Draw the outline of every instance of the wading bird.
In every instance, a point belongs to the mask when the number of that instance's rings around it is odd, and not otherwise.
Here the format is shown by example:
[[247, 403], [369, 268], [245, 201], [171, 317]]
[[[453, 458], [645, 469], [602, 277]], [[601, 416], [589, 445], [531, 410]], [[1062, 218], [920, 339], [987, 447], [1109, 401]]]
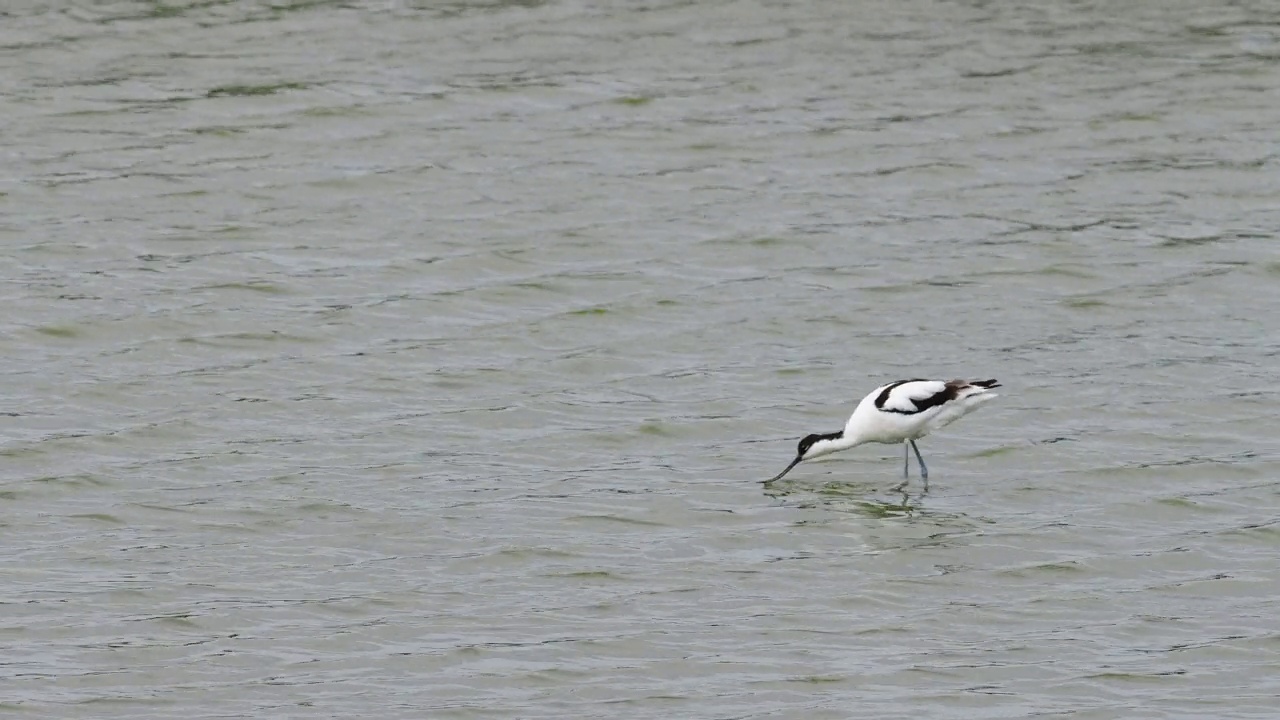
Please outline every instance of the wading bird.
[[928, 485], [928, 469], [914, 441], [961, 418], [998, 395], [990, 391], [1000, 386], [995, 379], [978, 381], [955, 380], [949, 381], [915, 379], [898, 381], [879, 387], [862, 399], [842, 430], [826, 434], [810, 434], [799, 441], [796, 457], [782, 472], [764, 483], [771, 483], [780, 479], [801, 462], [852, 448], [865, 443], [904, 443], [904, 480], [894, 490], [905, 487], [909, 479], [909, 449], [915, 452], [926, 489]]

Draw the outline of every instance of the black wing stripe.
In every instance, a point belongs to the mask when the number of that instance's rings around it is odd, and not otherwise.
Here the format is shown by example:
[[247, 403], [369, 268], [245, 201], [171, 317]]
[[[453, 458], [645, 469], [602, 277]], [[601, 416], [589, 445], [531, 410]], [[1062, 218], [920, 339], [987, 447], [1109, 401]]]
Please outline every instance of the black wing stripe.
[[927, 398], [914, 400], [913, 403], [916, 407], [916, 413], [922, 412], [931, 408], [942, 405], [957, 398], [958, 388], [948, 383], [941, 391]]
[[943, 390], [929, 397], [921, 399], [915, 399], [911, 401], [915, 408], [914, 410], [906, 410], [894, 408], [879, 408], [884, 412], [890, 412], [907, 415], [912, 415], [917, 414], [955, 399], [957, 393], [957, 389], [947, 385]]
[[[886, 386], [876, 399], [874, 404], [877, 409], [884, 410], [884, 406], [893, 390], [901, 385], [911, 382], [925, 381], [921, 379], [912, 379], [908, 380], [902, 380], [894, 382]], [[904, 412], [899, 410], [885, 410], [891, 412]], [[913, 414], [909, 412], [906, 414]]]
[[1000, 386], [995, 378], [990, 380], [969, 382], [961, 380], [955, 380], [945, 383], [944, 388], [930, 397], [911, 400], [915, 410], [906, 410], [894, 408], [885, 408], [884, 404], [887, 400], [891, 390], [907, 382], [914, 382], [915, 380], [896, 382], [886, 388], [877, 398], [876, 407], [883, 412], [890, 412], [907, 415], [913, 415], [944, 404], [957, 398], [961, 390], [971, 387], [978, 387], [990, 389]]
[[912, 380], [895, 383], [884, 391], [877, 399], [877, 408], [884, 412], [890, 412], [907, 415], [914, 415], [956, 399], [960, 390], [969, 384], [962, 381], [954, 381], [945, 383], [943, 389], [928, 397], [920, 399], [909, 399], [915, 410], [908, 410], [896, 408], [884, 408], [884, 403], [888, 400], [889, 391], [905, 382], [915, 382], [919, 380]]
[[915, 405], [915, 410], [902, 410], [895, 407], [884, 407], [893, 389], [907, 383], [926, 383], [930, 381], [920, 378], [906, 380], [899, 380], [895, 383], [887, 384], [876, 398], [876, 409], [884, 413], [896, 413], [900, 415], [915, 415], [923, 412], [931, 407], [947, 404], [960, 395], [960, 390], [969, 387], [980, 387], [990, 389], [994, 387], [1000, 387], [1000, 383], [993, 379], [970, 382], [963, 380], [951, 380], [937, 392], [932, 395], [921, 400], [911, 400], [911, 405]]

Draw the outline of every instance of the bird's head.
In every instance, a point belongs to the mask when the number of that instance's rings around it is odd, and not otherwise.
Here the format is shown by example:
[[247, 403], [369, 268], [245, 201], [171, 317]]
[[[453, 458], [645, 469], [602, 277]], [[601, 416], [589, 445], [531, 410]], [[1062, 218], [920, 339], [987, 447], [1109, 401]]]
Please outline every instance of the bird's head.
[[800, 440], [797, 449], [797, 457], [798, 461], [809, 460], [834, 452], [838, 449], [834, 442], [844, 436], [842, 432], [827, 434], [810, 434]]
[[826, 434], [810, 434], [801, 439], [798, 444], [796, 457], [781, 473], [765, 483], [773, 482], [781, 478], [802, 461], [809, 460], [835, 452], [842, 448], [837, 443], [843, 436], [843, 432], [837, 432]]

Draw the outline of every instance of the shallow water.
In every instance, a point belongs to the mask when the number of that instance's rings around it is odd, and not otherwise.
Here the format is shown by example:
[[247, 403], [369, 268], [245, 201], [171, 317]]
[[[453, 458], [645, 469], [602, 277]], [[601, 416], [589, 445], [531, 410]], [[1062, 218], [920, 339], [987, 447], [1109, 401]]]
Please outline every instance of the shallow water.
[[[0, 102], [6, 122], [0, 225], [5, 319], [0, 336], [0, 574], [0, 707], [29, 717], [780, 718], [1273, 718], [1280, 682], [1277, 358], [1280, 354], [1280, 144], [1280, 11], [1268, 4], [993, 5], [915, 1], [903, 3], [645, 3], [624, 9], [573, 3], [88, 3], [9, 9], [0, 20]], [[901, 449], [872, 445], [799, 467], [772, 488], [759, 485], [789, 462], [799, 436], [838, 429], [860, 396], [880, 383], [911, 376], [1000, 378], [1002, 398], [920, 444], [931, 469], [930, 493], [896, 494]]]

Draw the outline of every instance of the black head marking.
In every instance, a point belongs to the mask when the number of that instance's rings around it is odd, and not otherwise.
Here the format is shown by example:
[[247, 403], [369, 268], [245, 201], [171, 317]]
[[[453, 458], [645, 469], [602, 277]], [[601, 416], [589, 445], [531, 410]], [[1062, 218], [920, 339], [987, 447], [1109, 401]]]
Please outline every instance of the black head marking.
[[813, 444], [821, 440], [835, 440], [843, 437], [843, 431], [826, 434], [812, 434], [808, 435], [799, 441], [797, 457], [803, 457]]
[[763, 481], [766, 484], [772, 483], [780, 479], [787, 474], [790, 470], [803, 461], [806, 453], [815, 443], [821, 440], [835, 440], [843, 437], [843, 430], [838, 432], [826, 434], [812, 434], [808, 435], [799, 441], [797, 455], [783, 471], [769, 480]]

